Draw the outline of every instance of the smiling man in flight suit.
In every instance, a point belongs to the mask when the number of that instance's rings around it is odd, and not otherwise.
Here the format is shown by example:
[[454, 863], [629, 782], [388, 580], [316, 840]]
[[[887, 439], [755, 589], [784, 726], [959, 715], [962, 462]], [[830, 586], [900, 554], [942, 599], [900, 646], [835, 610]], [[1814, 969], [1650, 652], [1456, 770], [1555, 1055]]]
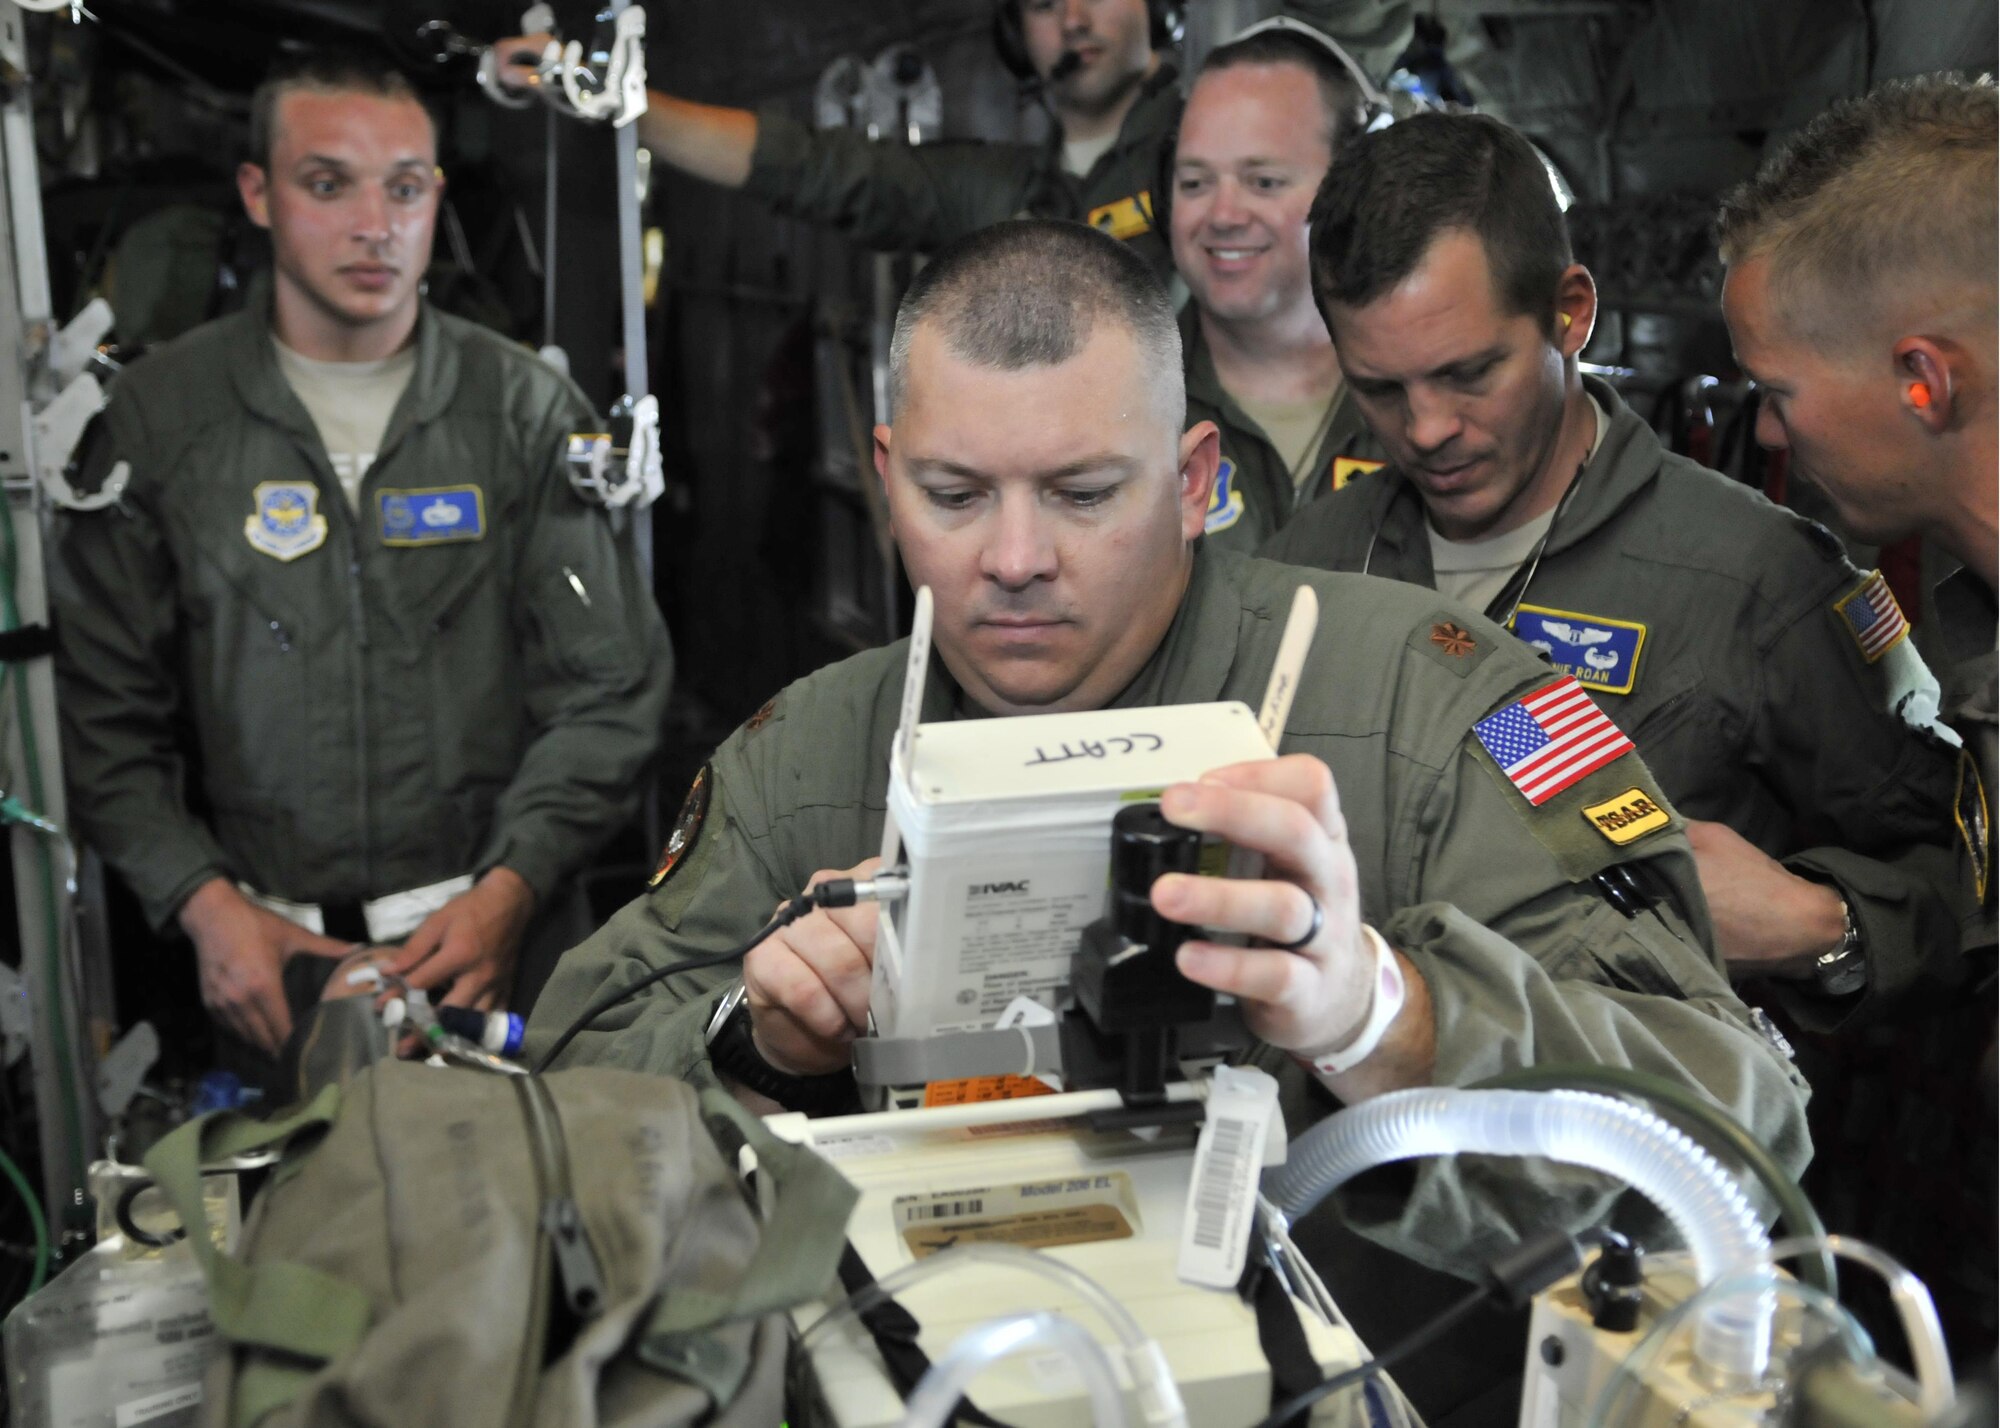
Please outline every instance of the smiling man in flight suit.
[[[1181, 322], [1189, 421], [1212, 421], [1220, 432], [1221, 462], [1205, 528], [1208, 546], [1252, 552], [1306, 503], [1381, 465], [1382, 453], [1348, 393], [1310, 283], [1307, 217], [1334, 152], [1361, 132], [1366, 113], [1361, 89], [1330, 41], [1297, 20], [1282, 18], [1261, 23], [1210, 53], [1201, 66], [1179, 127], [1164, 214], [1177, 267], [1190, 292]], [[1322, 123], [1300, 123], [1300, 116], [1318, 111]]]
[[491, 1007], [533, 980], [590, 925], [573, 874], [633, 814], [665, 706], [672, 652], [627, 540], [571, 490], [563, 460], [569, 434], [595, 425], [572, 384], [510, 342], [428, 307], [420, 293], [442, 184], [431, 121], [405, 81], [362, 62], [317, 60], [262, 87], [253, 104], [252, 158], [238, 173], [246, 210], [273, 235], [273, 280], [247, 310], [194, 331], [121, 373], [85, 474], [125, 486], [115, 505], [60, 516], [50, 571], [66, 767], [79, 830], [128, 881], [157, 927], [180, 926], [195, 943], [204, 1003], [243, 1042], [272, 1053], [290, 1030], [280, 968], [295, 952], [337, 954], [356, 942], [403, 944], [394, 965], [422, 988], [453, 982], [448, 1001]]
[[[1733, 993], [1707, 941], [1705, 913], [1679, 820], [1614, 725], [1503, 631], [1452, 601], [1394, 582], [1295, 570], [1198, 545], [1218, 453], [1212, 424], [1183, 429], [1177, 329], [1168, 296], [1128, 250], [1080, 226], [1027, 220], [989, 228], [938, 256], [904, 298], [893, 347], [893, 425], [876, 428], [876, 458], [911, 581], [934, 591], [936, 660], [921, 702], [926, 721], [1261, 697], [1296, 586], [1317, 590], [1322, 618], [1277, 761], [1222, 770], [1163, 792], [1166, 816], [1268, 856], [1267, 880], [1166, 877], [1152, 895], [1168, 918], [1266, 940], [1248, 949], [1196, 941], [1180, 953], [1189, 976], [1245, 999], [1252, 1027], [1276, 1056], [1305, 1115], [1403, 1086], [1467, 1083], [1522, 1064], [1579, 1061], [1643, 1067], [1721, 1104], [1795, 1168], [1804, 1162], [1803, 1087]], [[528, 1029], [533, 1056], [596, 998], [675, 961], [747, 941], [783, 899], [878, 847], [907, 650], [902, 642], [823, 669], [787, 689], [721, 746], [690, 799], [653, 887], [563, 961]], [[761, 943], [742, 967], [746, 997], [718, 1021], [728, 967], [668, 978], [607, 1013], [571, 1044], [561, 1064], [603, 1063], [737, 1085], [797, 1108], [829, 1112], [854, 1103], [849, 1044], [865, 1028], [876, 911], [872, 905], [810, 915]], [[1530, 1225], [1605, 1213], [1617, 1190], [1541, 1163], [1480, 1163], [1427, 1160], [1393, 1194], [1344, 1200], [1346, 1220], [1431, 1265], [1465, 1265]], [[1614, 907], [1594, 879], [1629, 874], [1646, 896]], [[1645, 801], [1644, 825], [1608, 829], [1595, 810]]]
[[1937, 730], [1937, 685], [1907, 638], [1908, 626], [1884, 580], [1851, 568], [1832, 535], [1717, 474], [1666, 452], [1647, 424], [1577, 366], [1597, 313], [1593, 280], [1574, 261], [1543, 163], [1522, 136], [1488, 116], [1422, 115], [1356, 141], [1333, 167], [1313, 209], [1314, 283], [1353, 393], [1395, 463], [1303, 511], [1264, 551], [1276, 560], [1393, 577], [1467, 599], [1592, 691], [1635, 741], [1689, 827], [1721, 950], [1737, 973], [1780, 978], [1784, 1005], [1805, 1025], [1828, 1030], [1932, 975], [1951, 981], [1958, 919], [1952, 869], [1952, 750]]

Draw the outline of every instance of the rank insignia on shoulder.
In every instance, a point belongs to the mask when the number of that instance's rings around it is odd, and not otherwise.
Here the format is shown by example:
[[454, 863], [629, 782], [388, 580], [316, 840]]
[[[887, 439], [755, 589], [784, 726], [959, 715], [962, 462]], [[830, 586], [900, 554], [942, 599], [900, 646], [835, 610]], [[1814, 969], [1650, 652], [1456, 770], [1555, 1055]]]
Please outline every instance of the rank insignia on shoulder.
[[1853, 590], [1834, 603], [1833, 609], [1855, 641], [1867, 663], [1875, 663], [1910, 634], [1910, 628], [1893, 592], [1878, 569], [1872, 572]]
[[1991, 886], [1992, 852], [1989, 802], [1977, 762], [1968, 748], [1960, 752], [1954, 808], [1954, 820], [1965, 846], [1972, 870], [1975, 897], [1983, 906]]
[[689, 851], [696, 843], [709, 808], [711, 791], [711, 767], [705, 764], [695, 777], [677, 815], [662, 850], [659, 862], [647, 885], [649, 889], [656, 889], [666, 882], [681, 865]]
[[1671, 816], [1642, 788], [1634, 787], [1604, 802], [1585, 807], [1581, 812], [1587, 823], [1614, 845], [1624, 846], [1671, 824]]
[[1431, 643], [1439, 647], [1446, 655], [1456, 658], [1462, 658], [1471, 654], [1476, 647], [1476, 641], [1469, 631], [1451, 621], [1440, 621], [1432, 625], [1429, 636]]
[[1089, 225], [1121, 241], [1143, 235], [1153, 228], [1151, 193], [1147, 190], [1097, 207], [1089, 211], [1086, 220]]
[[1475, 735], [1513, 786], [1537, 807], [1635, 748], [1629, 738], [1598, 708], [1578, 681], [1565, 677], [1505, 706], [1474, 725]]
[[745, 723], [743, 731], [747, 734], [754, 734], [765, 726], [774, 715], [777, 701], [775, 696], [766, 701]]
[[382, 545], [403, 548], [480, 540], [486, 533], [482, 491], [476, 484], [434, 488], [406, 489], [383, 489], [377, 492], [378, 535]]
[[1546, 655], [1557, 670], [1598, 693], [1627, 694], [1635, 688], [1637, 667], [1647, 633], [1645, 624], [1524, 604], [1517, 607], [1509, 627], [1528, 645]]
[[1360, 476], [1372, 473], [1383, 468], [1385, 463], [1380, 460], [1340, 456], [1333, 459], [1330, 473], [1331, 489], [1337, 492]]
[[1234, 481], [1238, 469], [1233, 461], [1225, 457], [1220, 462], [1205, 518], [1204, 533], [1211, 534], [1231, 528], [1241, 519], [1246, 508], [1242, 494]]
[[251, 547], [280, 561], [290, 562], [322, 546], [328, 537], [327, 519], [316, 511], [319, 488], [311, 481], [260, 482], [253, 490], [253, 514], [245, 519], [245, 535]]

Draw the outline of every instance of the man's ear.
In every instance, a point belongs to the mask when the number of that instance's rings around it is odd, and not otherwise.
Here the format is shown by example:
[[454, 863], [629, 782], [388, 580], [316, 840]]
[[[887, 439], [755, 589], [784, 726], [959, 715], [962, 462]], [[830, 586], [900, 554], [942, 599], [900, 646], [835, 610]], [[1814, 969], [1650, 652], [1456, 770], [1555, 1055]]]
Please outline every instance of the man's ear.
[[1925, 336], [1908, 336], [1899, 340], [1892, 350], [1900, 390], [1897, 397], [1902, 408], [1934, 435], [1949, 430], [1964, 415], [1954, 410], [1960, 394], [1954, 372], [1964, 357], [1951, 342]]
[[236, 175], [239, 194], [247, 215], [256, 226], [266, 229], [270, 228], [269, 201], [269, 180], [267, 172], [262, 166], [248, 162], [239, 164]]
[[1191, 542], [1203, 534], [1220, 462], [1220, 437], [1218, 428], [1212, 421], [1202, 421], [1190, 428], [1181, 438], [1178, 449], [1179, 471], [1179, 503], [1184, 541]]
[[1582, 264], [1572, 264], [1562, 273], [1558, 283], [1554, 340], [1565, 359], [1576, 357], [1588, 342], [1593, 332], [1598, 305], [1594, 279]]
[[873, 429], [873, 463], [883, 490], [884, 502], [889, 514], [890, 525], [893, 533], [893, 505], [888, 502], [890, 453], [892, 440], [892, 428], [885, 424], [878, 424]]

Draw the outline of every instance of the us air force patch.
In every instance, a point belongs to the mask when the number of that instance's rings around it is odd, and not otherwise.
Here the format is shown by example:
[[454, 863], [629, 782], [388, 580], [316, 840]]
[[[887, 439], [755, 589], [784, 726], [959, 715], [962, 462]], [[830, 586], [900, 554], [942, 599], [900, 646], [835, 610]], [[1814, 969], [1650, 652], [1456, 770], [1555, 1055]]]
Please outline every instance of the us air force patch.
[[395, 547], [423, 546], [483, 539], [485, 529], [482, 491], [476, 484], [435, 488], [411, 489], [382, 489], [377, 493], [379, 539], [383, 545]]
[[1647, 632], [1645, 624], [1524, 604], [1518, 606], [1510, 627], [1528, 645], [1546, 654], [1557, 669], [1597, 693], [1628, 694], [1635, 686], [1638, 663]]
[[262, 482], [253, 489], [253, 514], [245, 520], [245, 535], [252, 547], [280, 561], [289, 562], [318, 548], [328, 539], [327, 519], [316, 511], [318, 488], [313, 482]]
[[1219, 465], [1205, 520], [1204, 533], [1212, 534], [1230, 528], [1240, 520], [1246, 509], [1242, 494], [1235, 486], [1236, 463], [1224, 457]]
[[1859, 586], [1836, 602], [1833, 609], [1856, 642], [1866, 662], [1872, 665], [1909, 635], [1910, 627], [1892, 591], [1879, 570], [1870, 573]]
[[1954, 820], [1967, 851], [1973, 875], [1975, 897], [1983, 906], [1991, 885], [1992, 853], [1989, 800], [1976, 760], [1970, 750], [1961, 750], [1954, 804]]
[[647, 885], [649, 889], [657, 889], [680, 867], [689, 851], [696, 844], [710, 804], [711, 784], [711, 768], [705, 764], [697, 774], [682, 804], [662, 851], [659, 862]]

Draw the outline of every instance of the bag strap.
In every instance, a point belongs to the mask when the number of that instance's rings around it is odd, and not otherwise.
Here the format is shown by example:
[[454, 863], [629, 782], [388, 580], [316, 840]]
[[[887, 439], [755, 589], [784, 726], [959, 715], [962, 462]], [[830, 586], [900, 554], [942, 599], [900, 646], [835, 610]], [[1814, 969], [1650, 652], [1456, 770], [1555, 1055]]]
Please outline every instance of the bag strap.
[[[868, 1307], [857, 1311], [857, 1317], [874, 1341], [897, 1393], [906, 1402], [933, 1364], [918, 1342], [922, 1324], [895, 1297], [884, 1294]], [[850, 1240], [844, 1244], [839, 1267], [839, 1280], [851, 1299], [878, 1285], [877, 1279]], [[961, 1397], [949, 1418], [953, 1424], [968, 1424], [978, 1428], [1009, 1428], [977, 1408], [968, 1397]]]
[[321, 1132], [332, 1123], [340, 1103], [340, 1087], [331, 1085], [287, 1116], [267, 1121], [228, 1111], [212, 1113], [184, 1125], [156, 1144], [143, 1163], [181, 1220], [189, 1244], [208, 1280], [214, 1328], [230, 1342], [272, 1349], [323, 1363], [349, 1350], [365, 1334], [371, 1314], [369, 1300], [358, 1287], [310, 1266], [285, 1261], [248, 1265], [218, 1251], [208, 1230], [201, 1192], [202, 1166], [220, 1159], [275, 1148], [283, 1153], [300, 1137]]
[[768, 1176], [776, 1191], [772, 1215], [761, 1227], [758, 1246], [740, 1278], [724, 1293], [691, 1286], [672, 1286], [661, 1297], [646, 1325], [645, 1338], [686, 1334], [775, 1313], [821, 1296], [833, 1280], [857, 1192], [831, 1165], [807, 1147], [782, 1140], [725, 1091], [712, 1088], [699, 1092], [704, 1121], [727, 1121], [757, 1154], [759, 1173]]

